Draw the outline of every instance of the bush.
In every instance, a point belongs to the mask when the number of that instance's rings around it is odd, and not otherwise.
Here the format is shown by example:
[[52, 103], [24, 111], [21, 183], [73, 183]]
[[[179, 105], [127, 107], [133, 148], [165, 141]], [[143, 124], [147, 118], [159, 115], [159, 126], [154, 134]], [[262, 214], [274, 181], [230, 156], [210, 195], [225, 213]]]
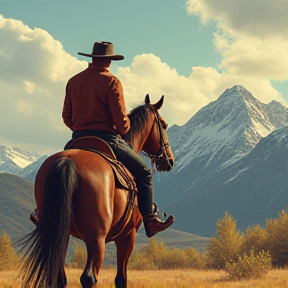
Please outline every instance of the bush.
[[130, 269], [139, 270], [147, 270], [145, 271], [154, 270], [158, 270], [158, 268], [154, 263], [152, 259], [146, 252], [141, 251], [138, 253], [132, 253], [132, 255], [129, 261], [129, 267]]
[[249, 255], [245, 254], [243, 257], [239, 257], [237, 262], [230, 263], [226, 263], [225, 269], [229, 274], [229, 275], [232, 280], [249, 279], [254, 279], [259, 278], [268, 272], [271, 268], [271, 257], [269, 253], [262, 251], [256, 255], [252, 249]]
[[266, 229], [261, 228], [259, 225], [255, 225], [254, 227], [247, 226], [246, 233], [245, 232], [243, 244], [241, 248], [241, 255], [248, 254], [249, 254], [252, 249], [256, 255], [257, 254], [262, 251], [268, 251], [267, 242], [267, 234]]
[[158, 243], [156, 239], [149, 239], [149, 244], [144, 247], [137, 253], [133, 253], [130, 259], [129, 264], [130, 268], [137, 270], [152, 270], [163, 269], [161, 264], [161, 260], [166, 254], [168, 250], [167, 248], [162, 241]]
[[84, 268], [86, 266], [87, 258], [87, 253], [85, 248], [80, 245], [81, 244], [76, 243], [74, 249], [74, 253], [72, 257], [73, 265], [76, 268]]
[[164, 245], [162, 241], [158, 242], [154, 239], [151, 239], [148, 245], [143, 248], [137, 253], [133, 253], [129, 262], [129, 267], [136, 270], [161, 270], [194, 268], [196, 269], [200, 269], [205, 267], [205, 262], [204, 257], [193, 248], [181, 249], [176, 248], [170, 249]]
[[6, 232], [4, 232], [2, 236], [0, 238], [0, 271], [4, 270], [8, 270], [15, 269], [15, 268], [19, 263], [19, 258], [13, 246], [10, 238]]
[[204, 258], [196, 249], [192, 248], [182, 249], [174, 248], [172, 249], [167, 251], [167, 252], [163, 257], [161, 263], [161, 269], [187, 269], [191, 268], [198, 269], [202, 269], [206, 267], [206, 264]]
[[187, 248], [183, 250], [186, 258], [185, 265], [184, 269], [185, 268], [202, 269], [206, 268], [206, 261], [205, 257], [201, 254], [194, 248]]

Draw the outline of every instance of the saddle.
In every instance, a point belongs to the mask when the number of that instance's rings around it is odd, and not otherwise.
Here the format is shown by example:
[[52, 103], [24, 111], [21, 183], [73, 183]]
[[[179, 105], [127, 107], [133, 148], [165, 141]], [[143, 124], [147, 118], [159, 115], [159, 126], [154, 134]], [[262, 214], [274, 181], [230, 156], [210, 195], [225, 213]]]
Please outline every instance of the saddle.
[[116, 187], [129, 190], [137, 190], [136, 185], [131, 174], [121, 162], [117, 160], [115, 155], [112, 149], [107, 142], [100, 138], [95, 136], [85, 136], [79, 138], [70, 140], [64, 148], [64, 150], [73, 149], [80, 149], [90, 151], [98, 154], [103, 157], [106, 161], [111, 167], [113, 171], [115, 177], [116, 183]]
[[79, 138], [70, 140], [64, 148], [64, 150], [75, 149], [80, 149], [93, 152], [99, 154], [111, 167], [115, 177], [115, 184], [117, 188], [125, 189], [129, 191], [129, 200], [124, 213], [119, 222], [109, 233], [107, 237], [111, 240], [115, 239], [123, 230], [130, 219], [133, 211], [136, 206], [134, 202], [137, 194], [137, 189], [136, 184], [131, 174], [121, 162], [117, 160], [115, 155], [112, 149], [107, 142], [100, 138], [95, 136], [85, 136]]

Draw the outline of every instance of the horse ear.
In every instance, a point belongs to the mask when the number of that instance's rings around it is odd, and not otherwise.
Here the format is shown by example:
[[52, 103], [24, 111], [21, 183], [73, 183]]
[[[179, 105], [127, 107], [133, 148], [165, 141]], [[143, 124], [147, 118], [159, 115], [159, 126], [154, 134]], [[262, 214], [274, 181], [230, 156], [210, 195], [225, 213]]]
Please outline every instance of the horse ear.
[[148, 93], [145, 98], [145, 104], [149, 105], [150, 103], [150, 98]]
[[158, 110], [162, 107], [164, 100], [164, 94], [159, 101], [155, 104], [152, 105]]

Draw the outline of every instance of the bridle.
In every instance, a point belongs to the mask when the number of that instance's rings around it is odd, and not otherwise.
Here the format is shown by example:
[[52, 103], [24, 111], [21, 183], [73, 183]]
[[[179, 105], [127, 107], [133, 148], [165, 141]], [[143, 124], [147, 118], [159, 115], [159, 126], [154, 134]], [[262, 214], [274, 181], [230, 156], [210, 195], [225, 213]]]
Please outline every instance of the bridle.
[[156, 166], [161, 160], [161, 158], [165, 157], [166, 160], [167, 158], [167, 162], [170, 167], [171, 170], [173, 166], [170, 163], [168, 154], [167, 150], [169, 147], [170, 146], [168, 140], [166, 143], [164, 140], [163, 134], [162, 130], [163, 126], [160, 120], [158, 112], [152, 107], [150, 106], [151, 109], [155, 117], [154, 116], [154, 121], [152, 126], [151, 131], [153, 130], [155, 124], [157, 125], [159, 134], [159, 139], [160, 137], [159, 144], [159, 148], [156, 154], [151, 154], [144, 151], [141, 151], [141, 154], [142, 153], [151, 159], [152, 174], [153, 173], [154, 175], [154, 171], [153, 167], [156, 162]]

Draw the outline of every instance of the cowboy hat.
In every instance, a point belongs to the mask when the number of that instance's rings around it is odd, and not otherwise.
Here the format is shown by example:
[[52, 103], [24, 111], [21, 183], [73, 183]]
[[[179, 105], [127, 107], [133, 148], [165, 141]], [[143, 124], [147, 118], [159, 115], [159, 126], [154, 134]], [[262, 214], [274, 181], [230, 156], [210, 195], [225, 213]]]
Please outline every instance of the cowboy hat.
[[123, 60], [124, 58], [124, 56], [120, 55], [115, 55], [114, 52], [114, 47], [112, 43], [111, 42], [101, 41], [99, 42], [95, 42], [93, 47], [92, 54], [88, 54], [80, 52], [77, 53], [80, 55], [96, 58], [102, 58], [114, 60]]

